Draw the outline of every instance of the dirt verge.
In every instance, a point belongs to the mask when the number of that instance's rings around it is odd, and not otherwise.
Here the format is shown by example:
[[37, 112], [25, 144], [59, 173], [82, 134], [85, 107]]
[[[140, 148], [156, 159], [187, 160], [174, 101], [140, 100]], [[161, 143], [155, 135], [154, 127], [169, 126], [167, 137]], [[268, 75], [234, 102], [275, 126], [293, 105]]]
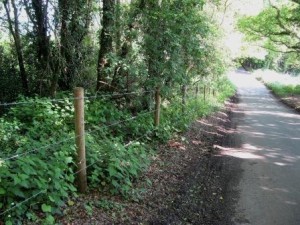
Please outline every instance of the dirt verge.
[[286, 105], [295, 110], [298, 112], [300, 112], [300, 95], [291, 95], [293, 94], [286, 96], [280, 96], [278, 95], [271, 89], [266, 85], [265, 84], [262, 80], [260, 80], [277, 99]]
[[300, 95], [292, 95], [283, 97], [277, 96], [277, 95], [273, 93], [277, 98], [279, 98], [280, 101], [292, 108], [299, 112], [300, 112]]
[[[144, 188], [145, 180], [151, 181], [152, 185], [145, 188], [145, 192], [136, 200], [126, 200], [115, 197], [107, 197], [97, 194], [86, 197], [75, 204], [72, 208], [61, 220], [61, 224], [146, 224], [151, 224], [155, 225], [164, 224], [184, 224], [227, 225], [232, 224], [231, 218], [234, 212], [234, 205], [238, 195], [237, 191], [233, 189], [239, 181], [240, 169], [240, 162], [238, 159], [226, 156], [222, 156], [215, 146], [221, 146], [228, 147], [238, 144], [232, 141], [237, 139], [232, 137], [234, 134], [235, 125], [232, 121], [232, 111], [238, 98], [234, 97], [231, 101], [226, 103], [226, 107], [222, 110], [207, 118], [195, 121], [190, 127], [186, 133], [176, 139], [169, 141], [167, 145], [163, 145], [159, 146], [158, 153], [146, 174], [137, 182], [136, 187], [138, 189]], [[83, 206], [93, 202], [90, 209]]]

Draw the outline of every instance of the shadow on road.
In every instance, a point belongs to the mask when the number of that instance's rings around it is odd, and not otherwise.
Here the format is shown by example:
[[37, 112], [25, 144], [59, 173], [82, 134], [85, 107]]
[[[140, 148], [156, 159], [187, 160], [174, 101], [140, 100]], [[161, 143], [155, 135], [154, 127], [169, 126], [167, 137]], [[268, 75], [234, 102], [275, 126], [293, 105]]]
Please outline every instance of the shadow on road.
[[240, 101], [237, 109], [233, 112], [237, 127], [234, 133], [234, 138], [238, 138], [239, 145], [226, 147], [222, 146], [217, 146], [221, 151], [221, 155], [235, 157], [243, 160], [242, 163], [243, 175], [238, 189], [241, 191], [237, 212], [234, 220], [236, 224], [270, 224], [274, 225], [278, 224], [300, 224], [299, 206], [300, 202], [300, 135], [300, 115], [296, 113], [275, 99], [266, 88], [253, 77], [239, 71], [231, 74], [230, 78], [238, 88], [238, 93]]

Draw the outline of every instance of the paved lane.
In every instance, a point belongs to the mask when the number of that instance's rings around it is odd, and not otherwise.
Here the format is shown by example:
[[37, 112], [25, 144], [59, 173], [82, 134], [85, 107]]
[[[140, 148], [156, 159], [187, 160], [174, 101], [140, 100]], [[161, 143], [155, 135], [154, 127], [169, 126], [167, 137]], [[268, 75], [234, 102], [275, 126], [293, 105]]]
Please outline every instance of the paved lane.
[[242, 166], [243, 173], [239, 186], [237, 187], [240, 192], [236, 213], [233, 224], [242, 225], [242, 224], [263, 225], [300, 225], [300, 115], [295, 112], [276, 100], [263, 85], [250, 75], [242, 71], [231, 73], [230, 78], [238, 88], [238, 92], [240, 99], [239, 108], [235, 113], [235, 117], [237, 121], [237, 135], [240, 139], [237, 147], [223, 150], [223, 154], [243, 159]]

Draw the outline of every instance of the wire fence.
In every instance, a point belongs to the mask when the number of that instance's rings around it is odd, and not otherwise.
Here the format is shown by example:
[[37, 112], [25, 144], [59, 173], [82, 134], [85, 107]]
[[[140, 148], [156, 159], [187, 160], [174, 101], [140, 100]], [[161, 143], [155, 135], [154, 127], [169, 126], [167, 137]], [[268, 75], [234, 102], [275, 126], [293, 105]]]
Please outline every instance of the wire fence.
[[[146, 115], [153, 114], [155, 126], [154, 127], [159, 125], [159, 115], [161, 102], [160, 98], [160, 94], [159, 89], [155, 91], [133, 92], [112, 94], [110, 95], [98, 95], [83, 97], [79, 98], [75, 96], [71, 98], [61, 99], [51, 99], [50, 102], [63, 102], [67, 100], [71, 100], [76, 101], [88, 99], [96, 99], [116, 97], [123, 96], [140, 95], [148, 93], [155, 93], [155, 109], [146, 112], [140, 113], [135, 116], [114, 122], [110, 124], [104, 125], [97, 125], [93, 127], [93, 129], [88, 130], [83, 133], [79, 135], [75, 133], [73, 137], [69, 138], [69, 137], [56, 142], [52, 143], [27, 151], [14, 154], [6, 157], [0, 158], [0, 168], [3, 163], [8, 161], [17, 159], [39, 151], [43, 149], [48, 149], [70, 141], [74, 141], [74, 145], [77, 139], [82, 138], [95, 133], [101, 131], [106, 128], [112, 128], [112, 127], [126, 123], [130, 121], [136, 120]], [[47, 193], [47, 189], [43, 189], [30, 197], [23, 200], [17, 203], [12, 204], [12, 207], [5, 209], [2, 213], [0, 207], [0, 218], [20, 206], [26, 203], [40, 195]], [[101, 162], [101, 158], [93, 162], [83, 167], [77, 167], [77, 171], [70, 175], [76, 176], [83, 172], [86, 174], [86, 170], [96, 164]], [[125, 143], [122, 145], [126, 148], [146, 137], [152, 134], [154, 130], [152, 130], [132, 140], [127, 143]], [[20, 102], [4, 103], [0, 103], [0, 106], [10, 106], [19, 105], [34, 104], [37, 102], [33, 101], [31, 102]], [[82, 159], [77, 161], [81, 162]], [[76, 112], [76, 106], [75, 109]]]
[[[2, 216], [10, 212], [16, 208], [28, 202], [33, 199], [42, 194], [46, 194], [47, 193], [47, 189], [44, 189], [29, 197], [22, 201], [17, 203], [12, 203], [13, 206], [9, 208], [2, 212], [0, 212], [0, 216]], [[69, 175], [74, 175], [74, 176], [78, 174], [84, 170], [86, 170], [91, 167], [98, 163], [99, 163], [102, 161], [101, 157], [100, 159], [95, 161], [96, 162], [91, 163], [83, 168]], [[149, 131], [139, 137], [135, 139], [130, 141], [129, 143], [125, 144], [124, 143], [124, 147], [127, 147], [138, 141], [143, 138], [152, 133], [152, 131]], [[58, 144], [59, 142], [55, 143]], [[145, 115], [145, 114], [146, 113], [142, 114]]]
[[[76, 136], [69, 138], [64, 139], [60, 141], [36, 148], [32, 150], [20, 153], [14, 154], [5, 158], [3, 158], [0, 160], [4, 162], [6, 161], [15, 159], [41, 150], [42, 149], [46, 149], [60, 144], [73, 140], [83, 135], [76, 135]], [[151, 111], [144, 113], [142, 113], [127, 119], [115, 122], [109, 125], [104, 125], [96, 127], [92, 130], [88, 132], [85, 132], [85, 134], [91, 134], [101, 130], [105, 128], [108, 128], [122, 124], [126, 122], [134, 120], [142, 116], [150, 114], [155, 112], [155, 110], [151, 110]]]
[[[90, 99], [97, 99], [110, 98], [123, 96], [136, 95], [136, 96], [148, 93], [154, 93], [154, 91], [144, 91], [142, 92], [129, 92], [121, 93], [103, 94], [98, 94], [91, 96], [87, 96], [83, 98], [87, 100]], [[21, 105], [33, 105], [37, 103], [35, 100], [31, 100], [33, 101], [24, 101], [10, 102], [8, 103], [4, 102], [0, 102], [0, 108], [1, 106], [3, 107]], [[49, 102], [65, 102], [66, 100], [75, 101], [73, 100], [77, 100], [80, 98], [72, 97], [67, 97], [59, 99], [54, 99], [44, 98]]]
[[[151, 111], [144, 112], [132, 117], [117, 121], [110, 124], [104, 125], [98, 125], [89, 130], [82, 135], [75, 135], [70, 138], [66, 138], [59, 141], [35, 148], [29, 151], [17, 153], [13, 154], [9, 156], [0, 158], [0, 165], [7, 161], [14, 160], [21, 158], [45, 149], [49, 149], [69, 141], [74, 141], [78, 138], [84, 136], [93, 134], [98, 131], [100, 131], [106, 128], [111, 128], [115, 126], [130, 122], [131, 121], [136, 120], [141, 117], [148, 115], [155, 112], [155, 110], [149, 110]], [[47, 193], [47, 189], [44, 189], [18, 203], [11, 203], [12, 207], [5, 209], [2, 213], [0, 209], [0, 218], [5, 215], [22, 205], [26, 203], [40, 195]], [[98, 95], [81, 98], [73, 97], [75, 98], [68, 98], [68, 100], [72, 100], [77, 101], [75, 100], [92, 99], [101, 99], [107, 97], [112, 97], [130, 95], [134, 95], [134, 94], [138, 95], [146, 93], [153, 93], [153, 91], [148, 91], [144, 92], [136, 92], [124, 93], [109, 95]], [[77, 169], [72, 175], [76, 176], [84, 170], [86, 170], [99, 162], [103, 159], [99, 159], [81, 169]], [[11, 103], [1, 103], [0, 106], [9, 106], [18, 105], [31, 104], [35, 104], [35, 102], [15, 102]], [[138, 140], [150, 134], [150, 131], [135, 140], [131, 140], [130, 142], [126, 144], [124, 142], [124, 147], [128, 147]], [[57, 102], [64, 101], [67, 99], [54, 99], [50, 102]]]

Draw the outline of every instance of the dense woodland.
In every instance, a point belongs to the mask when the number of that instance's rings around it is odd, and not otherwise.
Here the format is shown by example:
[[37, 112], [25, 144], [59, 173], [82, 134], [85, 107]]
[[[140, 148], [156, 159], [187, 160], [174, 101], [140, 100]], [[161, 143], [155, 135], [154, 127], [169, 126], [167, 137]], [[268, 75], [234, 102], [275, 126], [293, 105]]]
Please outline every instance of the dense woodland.
[[83, 86], [91, 92], [99, 91], [104, 92], [130, 92], [134, 90], [152, 90], [162, 85], [166, 89], [180, 85], [189, 84], [196, 81], [195, 77], [210, 77], [217, 76], [224, 71], [223, 61], [216, 43], [219, 32], [213, 19], [208, 17], [203, 8], [207, 2], [191, 0], [181, 1], [117, 1], [113, 0], [103, 1], [78, 1], [74, 2], [65, 0], [54, 1], [50, 0], [20, 0], [6, 0], [1, 2], [1, 34], [0, 51], [1, 101], [10, 101], [20, 94], [27, 96], [56, 96], [57, 92], [64, 91], [71, 91], [74, 86]]
[[[180, 0], [157, 1], [139, 0], [130, 1], [112, 0], [99, 1], [41, 0], [5, 0], [0, 2], [0, 83], [1, 89], [0, 150], [0, 223], [13, 224], [21, 224], [28, 220], [40, 224], [54, 224], [57, 217], [63, 216], [62, 208], [72, 205], [78, 195], [75, 179], [78, 170], [76, 166], [76, 152], [74, 126], [73, 87], [80, 86], [85, 88], [85, 108], [86, 167], [89, 190], [130, 198], [137, 198], [140, 193], [134, 187], [134, 183], [150, 163], [157, 144], [169, 140], [173, 134], [183, 131], [194, 119], [208, 114], [217, 108], [234, 90], [224, 77], [228, 61], [224, 55], [220, 39], [222, 32], [214, 15], [223, 5], [218, 1]], [[162, 99], [160, 126], [155, 126], [153, 122], [155, 92], [159, 92]]]
[[[211, 113], [227, 98], [235, 92], [224, 76], [231, 59], [221, 39], [226, 33], [221, 27], [234, 1], [223, 0], [107, 0], [103, 1], [87, 0], [0, 0], [0, 104], [1, 108], [0, 131], [0, 223], [13, 224], [21, 224], [28, 219], [39, 224], [55, 224], [56, 217], [63, 216], [61, 209], [73, 203], [78, 195], [76, 181], [76, 150], [74, 132], [74, 112], [72, 91], [75, 86], [84, 87], [86, 96], [86, 128], [87, 168], [89, 190], [135, 199], [140, 193], [134, 189], [134, 182], [150, 163], [155, 151], [156, 144], [167, 141], [176, 133], [181, 132], [196, 118]], [[264, 10], [256, 16], [241, 18], [237, 16], [233, 20], [239, 19], [238, 28], [247, 34], [248, 40], [257, 41], [267, 51], [266, 58], [257, 60], [251, 56], [236, 59], [243, 64], [253, 64], [249, 67], [268, 67], [293, 71], [298, 71], [299, 35], [299, 2], [291, 1], [288, 5], [266, 4]], [[153, 126], [154, 93], [159, 91], [162, 99], [161, 120], [160, 126]], [[267, 25], [263, 21], [271, 21]]]

